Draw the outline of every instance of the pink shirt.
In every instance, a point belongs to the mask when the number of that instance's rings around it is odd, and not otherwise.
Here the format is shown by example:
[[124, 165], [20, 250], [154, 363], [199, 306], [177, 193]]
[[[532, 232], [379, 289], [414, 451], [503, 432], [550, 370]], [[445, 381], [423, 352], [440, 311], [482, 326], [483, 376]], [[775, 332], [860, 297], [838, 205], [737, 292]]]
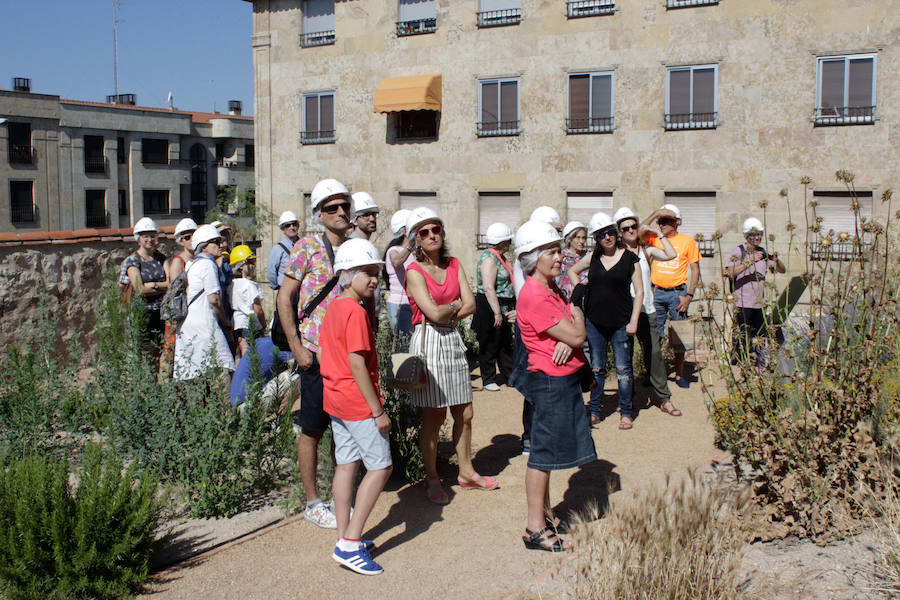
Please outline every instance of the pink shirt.
[[540, 282], [529, 276], [520, 293], [516, 308], [517, 319], [522, 339], [529, 353], [528, 370], [541, 372], [553, 376], [569, 375], [578, 371], [586, 362], [581, 348], [576, 349], [567, 362], [561, 365], [554, 364], [552, 357], [558, 341], [546, 333], [548, 329], [559, 323], [565, 318], [572, 320], [571, 306], [560, 296], [543, 286]]
[[[407, 270], [416, 270], [424, 276], [428, 290], [434, 302], [438, 305], [448, 304], [460, 298], [459, 273], [459, 261], [455, 258], [451, 258], [446, 269], [446, 277], [443, 284], [439, 284], [416, 262], [410, 265]], [[416, 304], [412, 296], [409, 299], [413, 315], [412, 322], [415, 325], [422, 322], [422, 313]]]
[[406, 280], [406, 272], [410, 265], [415, 262], [415, 256], [411, 252], [401, 267], [395, 268], [390, 258], [395, 253], [403, 250], [403, 246], [398, 245], [388, 249], [385, 267], [388, 275], [389, 285], [389, 294], [387, 303], [401, 305], [410, 303], [405, 290]]

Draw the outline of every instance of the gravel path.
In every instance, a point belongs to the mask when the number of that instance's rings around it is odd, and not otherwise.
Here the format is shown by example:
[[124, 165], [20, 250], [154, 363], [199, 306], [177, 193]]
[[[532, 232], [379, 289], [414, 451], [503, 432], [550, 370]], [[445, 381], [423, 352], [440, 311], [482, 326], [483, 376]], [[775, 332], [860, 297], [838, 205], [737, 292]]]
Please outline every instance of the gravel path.
[[[420, 486], [388, 485], [369, 519], [366, 536], [376, 541], [375, 557], [386, 571], [378, 577], [364, 577], [341, 568], [329, 557], [335, 542], [334, 531], [321, 529], [301, 519], [210, 556], [192, 566], [171, 569], [155, 576], [143, 597], [157, 600], [211, 598], [276, 599], [356, 597], [415, 598], [514, 598], [539, 589], [544, 576], [564, 557], [526, 550], [520, 540], [525, 524], [524, 476], [527, 457], [520, 456], [521, 395], [505, 387], [499, 392], [476, 392], [473, 440], [476, 467], [481, 474], [497, 476], [502, 488], [494, 492], [464, 491], [455, 484], [457, 468], [445, 462], [442, 475], [450, 487], [451, 504], [441, 507], [428, 503]], [[685, 415], [675, 419], [652, 407], [640, 412], [631, 431], [620, 431], [615, 413], [593, 430], [599, 460], [577, 469], [554, 472], [551, 477], [551, 500], [558, 516], [597, 503], [615, 502], [619, 490], [629, 490], [664, 480], [665, 473], [705, 464], [722, 452], [715, 448], [698, 382], [686, 391], [672, 385], [675, 402]], [[646, 404], [647, 391], [637, 384], [635, 406]], [[614, 409], [613, 381], [607, 387], [608, 408]], [[450, 455], [450, 444], [441, 444], [441, 456]]]

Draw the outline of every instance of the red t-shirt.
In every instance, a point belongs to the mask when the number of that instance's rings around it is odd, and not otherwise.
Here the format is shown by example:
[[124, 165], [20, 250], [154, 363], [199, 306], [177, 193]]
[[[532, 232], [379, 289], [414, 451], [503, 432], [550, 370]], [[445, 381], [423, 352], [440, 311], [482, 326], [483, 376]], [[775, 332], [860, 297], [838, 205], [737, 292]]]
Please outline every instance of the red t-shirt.
[[555, 365], [552, 358], [557, 343], [556, 339], [545, 332], [565, 318], [572, 320], [571, 306], [558, 295], [552, 292], [532, 277], [528, 276], [517, 300], [516, 313], [522, 339], [529, 353], [528, 370], [542, 372], [548, 375], [559, 376], [572, 374], [579, 370], [586, 362], [581, 347], [575, 350], [567, 362], [561, 365]]
[[344, 420], [357, 421], [374, 417], [351, 372], [348, 353], [354, 352], [363, 354], [368, 372], [379, 400], [383, 404], [378, 382], [378, 368], [374, 332], [370, 324], [366, 310], [351, 298], [338, 298], [330, 303], [323, 322], [320, 337], [320, 347], [318, 355], [324, 390], [323, 407], [328, 414]]
[[[460, 298], [461, 292], [459, 281], [459, 261], [455, 258], [451, 258], [446, 269], [446, 277], [443, 284], [439, 284], [416, 262], [407, 267], [407, 271], [415, 270], [422, 274], [425, 279], [428, 290], [434, 302], [438, 305], [448, 304]], [[412, 324], [418, 324], [422, 322], [422, 313], [410, 294], [409, 299], [413, 315], [412, 320]]]

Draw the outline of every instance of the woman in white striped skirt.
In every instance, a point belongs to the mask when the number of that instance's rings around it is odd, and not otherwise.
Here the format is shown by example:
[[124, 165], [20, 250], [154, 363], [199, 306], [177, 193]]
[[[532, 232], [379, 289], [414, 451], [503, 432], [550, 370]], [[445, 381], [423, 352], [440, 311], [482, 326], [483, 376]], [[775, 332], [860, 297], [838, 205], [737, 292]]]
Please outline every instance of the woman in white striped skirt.
[[492, 477], [483, 477], [473, 470], [471, 451], [472, 394], [464, 343], [456, 328], [457, 321], [474, 313], [475, 301], [463, 269], [456, 258], [450, 256], [444, 240], [443, 222], [433, 210], [422, 207], [413, 210], [408, 218], [406, 228], [411, 249], [415, 252], [416, 260], [407, 270], [407, 290], [413, 314], [414, 329], [409, 348], [419, 348], [424, 334], [427, 383], [424, 389], [412, 391], [412, 403], [423, 408], [423, 422], [420, 432], [420, 443], [426, 475], [426, 489], [428, 500], [438, 504], [446, 504], [450, 500], [441, 485], [436, 466], [438, 436], [449, 406], [453, 421], [453, 440], [459, 464], [458, 482], [463, 489], [493, 490], [500, 486]]

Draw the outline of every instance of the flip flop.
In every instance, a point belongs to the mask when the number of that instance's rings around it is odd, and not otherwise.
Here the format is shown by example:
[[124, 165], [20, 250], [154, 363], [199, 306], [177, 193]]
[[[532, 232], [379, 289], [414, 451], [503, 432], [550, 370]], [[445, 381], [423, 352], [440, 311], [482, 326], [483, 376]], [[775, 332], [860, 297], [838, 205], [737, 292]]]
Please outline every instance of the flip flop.
[[[499, 488], [499, 482], [490, 476], [481, 476], [476, 472], [474, 472], [472, 477], [466, 480], [461, 476], [458, 477], [458, 483], [462, 489], [472, 489], [489, 491], [494, 490]], [[479, 483], [479, 480], [483, 480], [485, 483]]]
[[629, 430], [633, 428], [633, 422], [630, 417], [625, 417], [623, 416], [618, 426], [618, 429], [623, 430]]
[[[674, 406], [671, 401], [669, 401], [660, 406], [661, 411], [671, 416], [676, 417], [682, 416], [682, 412]], [[665, 405], [671, 405], [672, 409], [667, 409]]]
[[426, 494], [429, 501], [435, 504], [441, 505], [445, 505], [449, 503], [449, 498], [446, 492], [443, 490], [440, 479], [428, 479], [426, 482]]

